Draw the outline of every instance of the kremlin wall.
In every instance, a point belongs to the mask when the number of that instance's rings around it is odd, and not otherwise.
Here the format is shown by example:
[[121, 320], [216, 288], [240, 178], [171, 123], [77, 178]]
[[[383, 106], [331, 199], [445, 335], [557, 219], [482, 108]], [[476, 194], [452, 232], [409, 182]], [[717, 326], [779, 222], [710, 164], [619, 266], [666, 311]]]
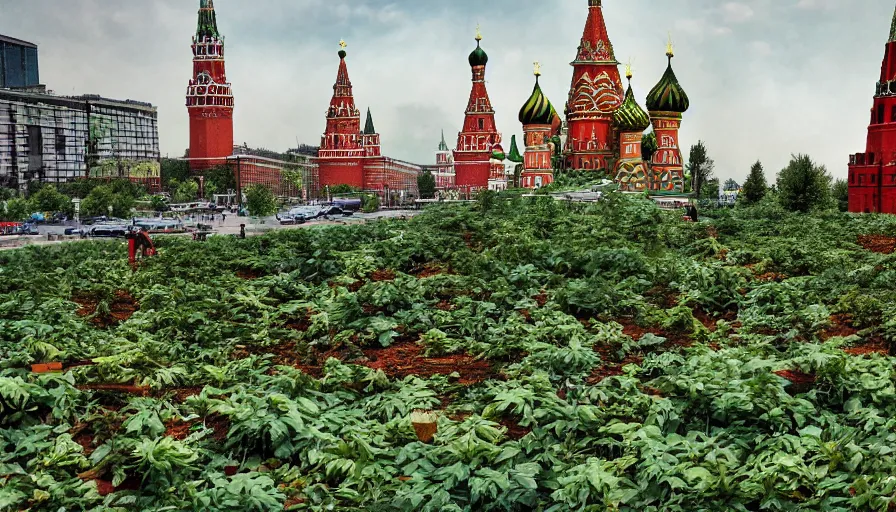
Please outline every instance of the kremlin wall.
[[[471, 91], [464, 115], [463, 130], [457, 134], [455, 149], [450, 150], [443, 134], [435, 154], [435, 164], [418, 165], [382, 155], [381, 134], [376, 131], [370, 107], [362, 128], [360, 108], [356, 105], [349, 73], [347, 44], [341, 40], [332, 98], [328, 107], [317, 158], [305, 166], [302, 196], [309, 197], [328, 186], [347, 185], [385, 196], [396, 192], [408, 197], [418, 197], [417, 176], [425, 170], [432, 172], [440, 191], [455, 191], [463, 198], [483, 189], [501, 190], [514, 185], [514, 173], [507, 174], [507, 163], [516, 164], [521, 176], [518, 186], [535, 189], [552, 183], [555, 169], [601, 171], [616, 179], [624, 192], [681, 193], [685, 182], [677, 131], [690, 102], [672, 70], [673, 46], [667, 45], [668, 68], [648, 96], [646, 112], [636, 101], [631, 87], [631, 69], [627, 69], [628, 89], [624, 91], [617, 62], [602, 10], [602, 0], [587, 0], [587, 14], [583, 35], [574, 60], [572, 81], [564, 109], [565, 121], [539, 86], [540, 66], [536, 64], [534, 89], [518, 113], [524, 136], [524, 151], [522, 155], [513, 136], [509, 154], [504, 150], [486, 85], [486, 71], [489, 59], [477, 28], [476, 45], [468, 59], [471, 70]], [[189, 159], [195, 174], [221, 164], [234, 165], [239, 188], [260, 182], [282, 196], [297, 192], [280, 175], [287, 164], [246, 155], [233, 155], [233, 128], [234, 94], [226, 77], [224, 38], [219, 32], [213, 0], [201, 0], [197, 30], [193, 40], [193, 75], [188, 85], [186, 103], [190, 121]], [[658, 148], [649, 163], [641, 160], [641, 136], [651, 125], [657, 136]]]

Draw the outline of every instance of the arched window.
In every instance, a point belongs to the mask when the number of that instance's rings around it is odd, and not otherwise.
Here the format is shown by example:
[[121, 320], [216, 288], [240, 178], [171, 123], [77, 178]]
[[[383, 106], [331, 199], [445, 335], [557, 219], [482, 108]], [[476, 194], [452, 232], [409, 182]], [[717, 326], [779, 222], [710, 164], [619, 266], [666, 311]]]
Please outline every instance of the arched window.
[[484, 119], [480, 118], [479, 120], [478, 118], [478, 127], [480, 131], [484, 130]]

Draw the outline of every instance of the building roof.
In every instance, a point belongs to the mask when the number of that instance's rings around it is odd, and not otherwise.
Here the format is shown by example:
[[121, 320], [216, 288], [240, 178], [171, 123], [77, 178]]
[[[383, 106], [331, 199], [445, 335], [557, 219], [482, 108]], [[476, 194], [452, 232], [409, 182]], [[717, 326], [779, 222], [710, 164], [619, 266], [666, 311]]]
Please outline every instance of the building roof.
[[116, 100], [102, 97], [98, 95], [65, 96], [8, 89], [0, 89], [0, 100], [15, 101], [24, 103], [52, 105], [75, 109], [86, 109], [87, 104], [98, 105], [104, 105], [117, 108], [150, 113], [156, 115], [157, 109], [153, 104], [131, 100]]
[[0, 42], [3, 42], [23, 46], [34, 48], [37, 48], [37, 45], [33, 43], [3, 35], [0, 35]]

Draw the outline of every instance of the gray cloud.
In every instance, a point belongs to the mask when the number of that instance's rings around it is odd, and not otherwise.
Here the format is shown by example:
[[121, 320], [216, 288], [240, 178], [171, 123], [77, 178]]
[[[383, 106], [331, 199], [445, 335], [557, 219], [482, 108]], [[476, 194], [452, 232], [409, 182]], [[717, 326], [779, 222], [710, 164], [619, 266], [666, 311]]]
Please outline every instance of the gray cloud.
[[[548, 8], [543, 0], [460, 0], [446, 3], [431, 0], [216, 0], [220, 28], [226, 38], [227, 68], [236, 96], [235, 140], [281, 150], [300, 142], [318, 144], [338, 62], [336, 43], [343, 37], [349, 44], [349, 68], [359, 108], [371, 107], [387, 155], [420, 163], [431, 163], [443, 127], [450, 145], [461, 126], [470, 87], [470, 70], [465, 59], [474, 46], [475, 24], [482, 23], [483, 47], [489, 53], [488, 86], [505, 141], [522, 132], [516, 114], [532, 90], [532, 61], [543, 63], [542, 87], [559, 109], [566, 99], [572, 70], [568, 64], [575, 54], [586, 14], [586, 0], [568, 0]], [[681, 136], [684, 148], [703, 138], [716, 161], [719, 176], [743, 178], [756, 158], [763, 161], [770, 178], [797, 152], [809, 153], [837, 176], [845, 176], [848, 154], [863, 150], [874, 84], [877, 79], [893, 7], [893, 1], [834, 2], [829, 0], [677, 0], [606, 0], [604, 11], [619, 61], [634, 60], [634, 89], [641, 102], [665, 69], [664, 44], [670, 30], [677, 46], [673, 67], [691, 98], [692, 109], [685, 115]], [[161, 0], [126, 2], [118, 0], [0, 0], [0, 33], [39, 43], [42, 81], [59, 94], [90, 93], [149, 101], [159, 106], [162, 152], [180, 156], [188, 143], [188, 127], [184, 95], [191, 71], [190, 38], [195, 29], [198, 0]]]

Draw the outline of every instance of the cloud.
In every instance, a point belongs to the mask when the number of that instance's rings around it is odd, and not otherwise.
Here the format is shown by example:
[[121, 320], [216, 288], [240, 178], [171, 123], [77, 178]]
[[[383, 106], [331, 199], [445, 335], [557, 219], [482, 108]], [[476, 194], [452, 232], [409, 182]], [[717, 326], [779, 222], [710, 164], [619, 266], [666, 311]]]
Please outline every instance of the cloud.
[[[482, 25], [484, 49], [489, 53], [488, 88], [505, 141], [523, 132], [516, 115], [532, 89], [531, 62], [542, 62], [542, 88], [560, 110], [569, 92], [573, 60], [587, 13], [586, 0], [570, 0], [548, 4], [541, 0], [494, 1], [470, 0], [216, 0], [219, 26], [226, 39], [227, 71], [236, 96], [235, 141], [282, 151], [301, 143], [319, 144], [338, 63], [338, 40], [348, 41], [348, 64], [359, 108], [371, 108], [387, 156], [431, 164], [443, 128], [450, 145], [461, 127], [470, 90], [470, 70], [467, 63], [477, 23]], [[720, 177], [742, 179], [759, 158], [771, 176], [786, 165], [792, 152], [808, 153], [838, 176], [845, 176], [848, 154], [863, 151], [869, 110], [893, 8], [891, 0], [865, 0], [861, 6], [829, 0], [744, 0], [720, 3], [716, 0], [619, 0], [604, 2], [605, 19], [619, 61], [635, 61], [634, 91], [641, 103], [666, 68], [665, 43], [670, 30], [676, 45], [675, 70], [693, 105], [684, 118], [681, 136], [684, 151], [699, 139], [705, 140]], [[136, 2], [113, 0], [0, 0], [0, 33], [39, 43], [42, 81], [60, 94], [96, 93], [115, 98], [144, 100], [158, 106], [162, 152], [180, 156], [188, 144], [188, 117], [183, 101], [191, 71], [190, 39], [195, 30], [198, 0], [159, 0]]]

